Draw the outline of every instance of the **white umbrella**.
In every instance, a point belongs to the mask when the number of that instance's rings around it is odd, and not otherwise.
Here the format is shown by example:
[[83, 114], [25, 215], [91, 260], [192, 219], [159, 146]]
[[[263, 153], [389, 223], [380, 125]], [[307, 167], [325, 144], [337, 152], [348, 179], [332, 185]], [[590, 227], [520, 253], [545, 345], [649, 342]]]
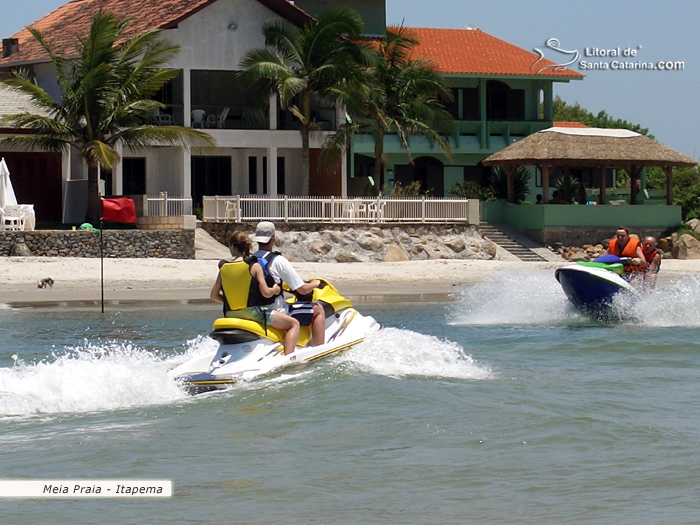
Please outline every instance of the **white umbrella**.
[[0, 207], [4, 208], [7, 206], [17, 206], [17, 200], [10, 178], [10, 173], [4, 158], [0, 162]]

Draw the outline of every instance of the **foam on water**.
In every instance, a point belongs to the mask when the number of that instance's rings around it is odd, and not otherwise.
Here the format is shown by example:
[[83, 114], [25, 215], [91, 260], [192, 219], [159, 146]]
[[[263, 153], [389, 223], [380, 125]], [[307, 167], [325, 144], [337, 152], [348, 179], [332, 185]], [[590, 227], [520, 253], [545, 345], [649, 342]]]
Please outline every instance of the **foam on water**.
[[522, 269], [514, 271], [498, 271], [476, 285], [465, 290], [461, 295], [448, 319], [451, 325], [511, 325], [534, 324], [559, 324], [582, 319], [567, 299], [552, 272], [545, 272]]
[[69, 348], [39, 362], [27, 363], [16, 357], [13, 367], [0, 369], [0, 417], [66, 413], [80, 413], [115, 410], [133, 406], [169, 403], [186, 397], [168, 372], [176, 364], [187, 356], [171, 358], [162, 357], [126, 342], [98, 344], [86, 342], [83, 346]]
[[[598, 321], [577, 311], [568, 300], [554, 276], [553, 272], [523, 269], [514, 271], [496, 273], [464, 291], [448, 316], [448, 322], [452, 325], [587, 325]], [[618, 293], [613, 302], [611, 319], [621, 323], [661, 327], [684, 326], [700, 326], [700, 277], [689, 274], [675, 281], [658, 283], [656, 289], [635, 297]]]
[[695, 327], [700, 326], [700, 278], [693, 274], [688, 274], [677, 280], [665, 283], [657, 283], [656, 289], [643, 294], [637, 299], [621, 295], [617, 296], [614, 305], [615, 310], [618, 315], [640, 325], [655, 327]]
[[479, 364], [456, 343], [402, 329], [386, 328], [368, 337], [365, 341], [343, 356], [345, 360], [375, 374], [395, 377], [416, 376], [478, 380], [492, 378], [493, 374], [489, 367]]

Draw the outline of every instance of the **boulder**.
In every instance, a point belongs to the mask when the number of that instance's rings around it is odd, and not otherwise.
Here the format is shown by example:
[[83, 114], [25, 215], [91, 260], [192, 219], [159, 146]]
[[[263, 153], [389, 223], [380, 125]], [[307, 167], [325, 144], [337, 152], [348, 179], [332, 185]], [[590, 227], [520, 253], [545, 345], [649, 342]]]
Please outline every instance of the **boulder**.
[[662, 238], [658, 240], [657, 244], [657, 248], [660, 251], [666, 252], [670, 252], [671, 251], [671, 247], [670, 238]]
[[12, 247], [10, 252], [10, 256], [30, 257], [34, 255], [23, 240], [18, 240]]
[[493, 242], [488, 240], [484, 240], [484, 241], [480, 243], [480, 249], [488, 255], [490, 259], [494, 259], [496, 257], [498, 246]]
[[460, 237], [448, 238], [450, 239], [445, 240], [445, 245], [451, 249], [456, 253], [460, 253], [465, 250], [466, 246], [464, 240]]
[[325, 242], [321, 241], [317, 241], [312, 243], [309, 247], [310, 251], [316, 254], [325, 255], [329, 253], [332, 249], [331, 245]]
[[398, 262], [411, 260], [409, 256], [404, 250], [399, 247], [394, 245], [389, 245], [387, 249], [384, 259], [385, 262]]
[[342, 250], [337, 253], [335, 258], [337, 262], [341, 263], [346, 262], [362, 262], [356, 254]]
[[700, 233], [700, 220], [698, 219], [692, 219], [688, 221], [687, 221], [685, 225], [687, 228], [695, 232]]
[[674, 258], [682, 260], [691, 259], [700, 259], [700, 241], [688, 234], [683, 234], [678, 239], [678, 241], [673, 243], [673, 254]]
[[573, 253], [572, 253], [569, 258], [570, 262], [588, 261], [589, 257], [585, 251], [578, 251]]
[[361, 247], [367, 250], [377, 252], [383, 251], [384, 245], [383, 241], [375, 235], [368, 234], [362, 237], [357, 240], [357, 244]]

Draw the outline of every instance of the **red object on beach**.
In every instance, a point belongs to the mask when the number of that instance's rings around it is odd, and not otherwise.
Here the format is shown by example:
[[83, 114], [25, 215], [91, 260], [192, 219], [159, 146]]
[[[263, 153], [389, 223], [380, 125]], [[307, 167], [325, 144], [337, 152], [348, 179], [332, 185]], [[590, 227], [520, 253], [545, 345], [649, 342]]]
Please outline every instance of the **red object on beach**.
[[110, 199], [103, 199], [103, 220], [122, 223], [137, 223], [134, 201], [128, 198], [112, 198]]

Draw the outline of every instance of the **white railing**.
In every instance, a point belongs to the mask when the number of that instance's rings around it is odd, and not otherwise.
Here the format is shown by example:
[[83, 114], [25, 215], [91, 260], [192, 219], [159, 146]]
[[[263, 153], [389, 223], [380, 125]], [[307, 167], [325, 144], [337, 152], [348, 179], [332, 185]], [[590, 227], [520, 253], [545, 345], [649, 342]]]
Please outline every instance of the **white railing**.
[[177, 216], [192, 215], [192, 198], [174, 197], [168, 196], [168, 192], [160, 192], [159, 197], [151, 196], [146, 197], [147, 205], [147, 211], [145, 216]]
[[454, 223], [479, 224], [479, 201], [475, 199], [403, 197], [358, 198], [267, 196], [254, 195], [244, 196], [203, 196], [203, 220], [228, 220], [237, 222], [267, 220], [289, 222], [327, 221], [333, 223]]

